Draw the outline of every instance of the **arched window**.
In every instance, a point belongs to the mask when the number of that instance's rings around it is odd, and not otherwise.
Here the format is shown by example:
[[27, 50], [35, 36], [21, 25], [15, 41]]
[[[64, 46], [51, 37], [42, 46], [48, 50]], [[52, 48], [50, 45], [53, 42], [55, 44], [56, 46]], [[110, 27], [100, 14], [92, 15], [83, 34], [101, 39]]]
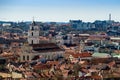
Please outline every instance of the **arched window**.
[[33, 36], [33, 32], [32, 31], [31, 36]]
[[23, 56], [23, 60], [25, 60], [25, 56]]
[[31, 30], [35, 30], [34, 29], [33, 25]]
[[29, 54], [27, 57], [27, 60], [29, 60]]

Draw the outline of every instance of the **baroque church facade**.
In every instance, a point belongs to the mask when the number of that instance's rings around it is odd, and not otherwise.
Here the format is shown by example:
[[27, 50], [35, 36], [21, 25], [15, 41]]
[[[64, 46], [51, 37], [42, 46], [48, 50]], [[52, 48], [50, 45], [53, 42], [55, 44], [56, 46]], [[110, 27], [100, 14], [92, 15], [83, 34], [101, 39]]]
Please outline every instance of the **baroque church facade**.
[[50, 40], [41, 40], [40, 35], [40, 28], [35, 22], [34, 20], [30, 26], [30, 28], [28, 32], [28, 43], [27, 47], [23, 47], [22, 50], [20, 57], [20, 61], [30, 61], [37, 56], [41, 56], [46, 59], [48, 60], [52, 60], [62, 57], [64, 57], [64, 51], [65, 53], [64, 49], [60, 48], [54, 41]]

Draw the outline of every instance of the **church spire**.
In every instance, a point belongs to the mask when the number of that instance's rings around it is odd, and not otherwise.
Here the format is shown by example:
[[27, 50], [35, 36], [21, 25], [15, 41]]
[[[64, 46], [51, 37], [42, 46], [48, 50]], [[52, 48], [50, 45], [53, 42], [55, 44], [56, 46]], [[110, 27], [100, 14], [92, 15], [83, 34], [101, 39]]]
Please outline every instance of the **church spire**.
[[34, 16], [33, 18], [32, 25], [35, 26], [36, 24], [34, 20]]

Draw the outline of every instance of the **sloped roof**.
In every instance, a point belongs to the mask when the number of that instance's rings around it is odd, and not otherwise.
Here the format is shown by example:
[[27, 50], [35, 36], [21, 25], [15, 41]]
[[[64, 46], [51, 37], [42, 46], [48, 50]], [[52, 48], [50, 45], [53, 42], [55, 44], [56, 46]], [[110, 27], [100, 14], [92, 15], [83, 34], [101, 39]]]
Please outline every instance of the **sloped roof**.
[[80, 53], [70, 54], [75, 58], [76, 58], [83, 57], [81, 58], [86, 57], [93, 57], [91, 55], [93, 54], [86, 52], [82, 52], [84, 53]]
[[44, 64], [40, 63], [39, 65], [35, 65], [34, 68], [36, 70], [41, 69], [39, 70], [43, 70], [51, 68], [51, 65], [47, 64]]
[[33, 47], [33, 50], [41, 52], [48, 52], [51, 51], [49, 52], [60, 51], [65, 51], [62, 49], [54, 43], [42, 43], [40, 44], [34, 44], [30, 45]]
[[119, 55], [115, 55], [112, 57], [116, 57], [120, 59], [120, 54]]
[[97, 52], [91, 55], [94, 57], [105, 58], [110, 58], [112, 56], [110, 54], [104, 53], [97, 53]]
[[49, 61], [45, 64], [49, 64], [53, 66], [54, 65], [58, 65], [60, 63], [57, 61]]

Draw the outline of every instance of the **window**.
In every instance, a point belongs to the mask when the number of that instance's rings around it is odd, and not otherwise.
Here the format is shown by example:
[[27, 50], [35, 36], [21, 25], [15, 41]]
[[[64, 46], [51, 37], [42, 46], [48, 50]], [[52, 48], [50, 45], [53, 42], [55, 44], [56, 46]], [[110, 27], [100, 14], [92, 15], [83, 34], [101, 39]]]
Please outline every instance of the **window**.
[[23, 60], [25, 60], [25, 56], [23, 56]]
[[31, 44], [33, 44], [33, 40], [32, 39]]
[[33, 25], [31, 30], [34, 30]]
[[50, 60], [50, 55], [49, 56], [48, 54], [47, 59]]
[[27, 57], [27, 60], [29, 60], [29, 54]]
[[31, 34], [33, 37], [33, 32]]
[[39, 36], [41, 36], [41, 33], [39, 31]]

